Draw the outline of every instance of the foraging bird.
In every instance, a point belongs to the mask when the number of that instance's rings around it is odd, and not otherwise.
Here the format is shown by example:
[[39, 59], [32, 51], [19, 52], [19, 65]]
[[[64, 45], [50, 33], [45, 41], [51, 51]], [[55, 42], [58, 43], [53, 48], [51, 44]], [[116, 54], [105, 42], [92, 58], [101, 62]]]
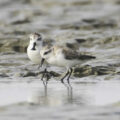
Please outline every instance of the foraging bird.
[[[44, 48], [52, 48], [53, 44], [53, 43], [54, 42], [54, 45], [55, 44], [59, 44], [61, 43], [56, 43], [55, 41], [48, 41], [46, 43], [45, 39], [44, 41], [42, 35], [38, 33], [32, 33], [31, 35], [30, 33], [29, 39], [30, 37], [30, 41], [27, 49], [27, 53], [29, 58], [33, 63], [38, 64], [39, 64], [39, 69], [43, 63], [43, 59], [41, 58], [41, 54], [40, 54], [42, 49], [43, 49], [45, 45], [46, 47]], [[75, 38], [75, 43], [68, 43], [64, 43], [64, 45], [61, 45], [67, 47], [69, 49], [70, 49], [69, 46], [70, 48], [72, 44], [74, 44], [72, 45], [78, 44]], [[44, 73], [45, 73], [49, 74], [48, 73], [47, 70], [47, 68], [45, 68]], [[43, 82], [43, 79], [45, 75], [45, 74], [43, 74], [43, 75], [41, 79]], [[82, 39], [82, 42], [80, 38], [80, 40], [81, 42], [79, 43], [84, 42]], [[48, 76], [50, 75], [48, 75], [46, 75]]]
[[62, 67], [65, 67], [67, 70], [65, 75], [61, 78], [61, 82], [64, 83], [65, 76], [66, 78], [67, 76], [67, 81], [69, 84], [69, 79], [73, 71], [72, 67], [78, 64], [81, 64], [89, 60], [97, 58], [94, 56], [88, 55], [85, 53], [78, 52], [74, 50], [70, 49], [66, 47], [55, 45], [57, 46], [50, 47], [52, 48], [46, 47], [42, 48], [40, 52], [42, 59], [42, 65], [44, 60], [51, 65]]

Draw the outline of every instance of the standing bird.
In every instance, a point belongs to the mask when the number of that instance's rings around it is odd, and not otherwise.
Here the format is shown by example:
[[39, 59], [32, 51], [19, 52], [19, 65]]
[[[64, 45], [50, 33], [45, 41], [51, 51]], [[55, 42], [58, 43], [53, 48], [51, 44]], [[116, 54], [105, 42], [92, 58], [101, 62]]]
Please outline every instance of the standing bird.
[[41, 61], [40, 49], [41, 51], [43, 44], [43, 42], [42, 35], [37, 33], [32, 33], [34, 34], [30, 34], [29, 39], [30, 37], [30, 41], [27, 49], [27, 54], [29, 58], [33, 63], [38, 64], [40, 65]]
[[[49, 48], [47, 47], [51, 48], [53, 45], [54, 44], [63, 44], [61, 43], [57, 43], [53, 40], [46, 41], [43, 39], [41, 34], [37, 33], [32, 33], [31, 35], [30, 33], [29, 39], [30, 37], [30, 41], [27, 49], [27, 54], [30, 60], [34, 63], [39, 65], [38, 69], [39, 68], [40, 68], [44, 61], [43, 60], [41, 57], [40, 51], [42, 50], [42, 47], [43, 49], [45, 45], [46, 47], [44, 48]], [[86, 42], [80, 39], [75, 39], [75, 42], [71, 43], [66, 43], [66, 42], [61, 46], [64, 46], [70, 49], [69, 47], [71, 47], [71, 45], [78, 44], [78, 41], [76, 43], [76, 40], [80, 40], [79, 41], [79, 43]], [[43, 79], [46, 74], [48, 80], [49, 75], [48, 70], [47, 72], [47, 68], [45, 68], [44, 73], [41, 79], [44, 83]]]
[[69, 85], [69, 79], [73, 71], [72, 67], [78, 64], [81, 64], [89, 60], [97, 58], [94, 56], [88, 55], [85, 53], [81, 53], [71, 49], [67, 48], [68, 47], [59, 46], [55, 45], [57, 46], [50, 47], [52, 48], [44, 47], [40, 52], [42, 59], [42, 64], [44, 60], [51, 65], [62, 67], [65, 67], [67, 70], [65, 74], [61, 79], [61, 82], [64, 83], [64, 80], [67, 76], [67, 81]]
[[[37, 33], [32, 33], [34, 34], [30, 34], [30, 40], [29, 45], [27, 49], [27, 54], [29, 58], [33, 63], [38, 64], [39, 64], [39, 67], [38, 68], [42, 67], [41, 66], [42, 60], [41, 62], [42, 59], [40, 54], [40, 50], [41, 50], [43, 46], [43, 42], [42, 35]], [[48, 79], [48, 75], [49, 77], [47, 70], [47, 68], [45, 68], [44, 73], [41, 80], [43, 81], [44, 86], [46, 86]], [[43, 78], [46, 74], [47, 78], [47, 82], [46, 80], [44, 83]]]
[[51, 47], [55, 44], [57, 44], [61, 45], [62, 44], [62, 46], [69, 47], [67, 48], [75, 49], [73, 48], [72, 47], [77, 44], [79, 45], [83, 42], [86, 42], [82, 39], [76, 39], [70, 40], [75, 42], [71, 43], [66, 43], [66, 42], [63, 44], [61, 43], [58, 41], [58, 43], [54, 40], [52, 40], [52, 39], [47, 41], [44, 39], [43, 39], [41, 34], [35, 32], [35, 33], [30, 34], [29, 39], [30, 37], [30, 41], [27, 49], [27, 54], [29, 58], [33, 63], [38, 64], [39, 64], [39, 68], [41, 63], [41, 58], [40, 51], [44, 46], [48, 46]]

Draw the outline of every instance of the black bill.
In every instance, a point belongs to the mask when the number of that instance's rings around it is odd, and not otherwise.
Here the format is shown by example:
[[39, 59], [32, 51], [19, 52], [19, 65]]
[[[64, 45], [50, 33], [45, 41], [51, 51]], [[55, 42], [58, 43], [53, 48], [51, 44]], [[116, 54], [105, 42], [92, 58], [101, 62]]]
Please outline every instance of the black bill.
[[33, 43], [33, 48], [30, 50], [36, 50], [35, 46], [36, 48], [36, 42]]

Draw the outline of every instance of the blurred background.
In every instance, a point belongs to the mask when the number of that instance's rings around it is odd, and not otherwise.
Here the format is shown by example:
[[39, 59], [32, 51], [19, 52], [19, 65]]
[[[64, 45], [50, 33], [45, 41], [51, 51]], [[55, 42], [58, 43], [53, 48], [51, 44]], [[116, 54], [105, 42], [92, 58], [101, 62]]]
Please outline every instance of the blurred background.
[[[31, 119], [38, 120], [36, 119], [55, 120], [61, 119], [64, 120], [101, 120], [99, 119], [106, 120], [119, 120], [120, 116], [120, 93], [119, 95], [120, 85], [120, 41], [120, 0], [0, 0], [0, 120], [15, 119], [26, 119]], [[98, 58], [93, 61], [87, 62], [84, 66], [78, 65], [74, 72], [73, 76], [71, 79], [73, 89], [70, 90], [61, 84], [58, 77], [51, 79], [47, 89], [44, 88], [40, 79], [41, 75], [38, 70], [36, 65], [33, 64], [28, 58], [26, 52], [27, 47], [29, 43], [29, 34], [33, 33], [35, 32], [42, 33], [44, 38], [47, 40], [55, 40], [59, 43], [72, 43], [76, 42], [76, 39], [83, 40], [84, 42], [80, 44], [79, 50], [86, 51], [90, 52]], [[60, 73], [64, 72], [58, 68], [51, 68], [52, 72]], [[76, 44], [73, 45], [76, 47]]]
[[[42, 33], [46, 36], [51, 38], [58, 37], [58, 39], [62, 39], [61, 37], [65, 38], [72, 37], [81, 37], [86, 39], [90, 39], [90, 43], [95, 39], [101, 39], [98, 41], [94, 41], [95, 42], [102, 43], [110, 42], [112, 38], [110, 40], [104, 40], [102, 39], [113, 37], [117, 35], [119, 35], [119, 18], [120, 1], [118, 0], [84, 0], [65, 0], [67, 1], [61, 0], [19, 0], [21, 1], [13, 0], [3, 0], [5, 1], [0, 0], [0, 7], [1, 11], [0, 20], [0, 51], [11, 51], [24, 52], [29, 40], [28, 37], [29, 34], [34, 32], [38, 32]], [[96, 44], [94, 43], [94, 47]]]

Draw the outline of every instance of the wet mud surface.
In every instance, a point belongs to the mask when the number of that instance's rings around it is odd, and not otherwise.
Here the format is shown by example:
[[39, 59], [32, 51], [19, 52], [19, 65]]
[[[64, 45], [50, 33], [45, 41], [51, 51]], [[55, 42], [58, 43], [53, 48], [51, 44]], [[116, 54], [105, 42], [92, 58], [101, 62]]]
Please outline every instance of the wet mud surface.
[[[120, 17], [119, 13], [120, 9], [120, 0], [101, 0], [103, 1], [95, 0], [59, 0], [61, 1], [53, 0], [23, 0], [19, 1], [15, 0], [0, 0], [0, 8], [1, 12], [0, 19], [0, 119], [3, 120], [11, 119], [12, 120], [16, 119], [30, 120], [30, 119], [61, 120], [89, 120], [119, 120], [120, 116], [120, 97], [119, 93], [120, 87], [120, 23]], [[27, 57], [26, 50], [29, 43], [29, 34], [34, 32], [42, 33], [47, 43], [57, 42], [56, 44], [66, 45], [71, 48], [79, 51], [90, 52], [91, 54], [96, 56], [96, 59], [74, 67], [74, 71], [70, 80], [72, 88], [68, 88], [60, 83], [60, 75], [65, 71], [63, 68], [53, 67], [48, 68], [51, 74], [47, 89], [45, 88], [40, 80], [41, 76], [41, 70], [38, 69], [38, 65], [34, 65]]]

